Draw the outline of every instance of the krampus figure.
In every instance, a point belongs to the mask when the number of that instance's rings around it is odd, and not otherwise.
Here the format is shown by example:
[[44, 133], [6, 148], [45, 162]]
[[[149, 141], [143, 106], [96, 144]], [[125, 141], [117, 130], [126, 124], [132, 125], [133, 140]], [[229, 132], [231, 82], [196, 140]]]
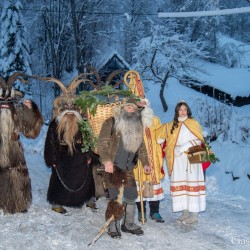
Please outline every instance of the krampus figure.
[[50, 180], [47, 196], [48, 202], [52, 204], [52, 210], [66, 215], [67, 211], [63, 206], [74, 207], [81, 207], [84, 203], [88, 201], [87, 206], [90, 206], [94, 212], [98, 210], [94, 201], [93, 202], [89, 202], [95, 195], [95, 186], [92, 171], [92, 166], [99, 163], [97, 155], [90, 151], [83, 153], [81, 149], [83, 144], [84, 136], [79, 129], [78, 122], [82, 121], [81, 111], [74, 105], [76, 96], [74, 94], [77, 86], [87, 79], [83, 79], [83, 74], [74, 78], [67, 88], [66, 88], [62, 82], [54, 78], [39, 78], [43, 80], [55, 82], [59, 85], [63, 92], [62, 95], [54, 100], [53, 119], [49, 126], [46, 139], [44, 155], [47, 166], [52, 167], [52, 174]]
[[22, 96], [21, 92], [14, 90], [12, 86], [16, 79], [25, 82], [22, 77], [26, 75], [24, 74], [17, 72], [9, 76], [6, 82], [4, 78], [0, 77], [0, 209], [2, 209], [5, 214], [9, 213], [26, 212], [30, 205], [32, 197], [31, 184], [22, 146], [19, 138], [21, 134], [28, 138], [33, 138], [37, 137], [43, 124], [43, 120], [36, 104], [29, 100], [19, 101]]

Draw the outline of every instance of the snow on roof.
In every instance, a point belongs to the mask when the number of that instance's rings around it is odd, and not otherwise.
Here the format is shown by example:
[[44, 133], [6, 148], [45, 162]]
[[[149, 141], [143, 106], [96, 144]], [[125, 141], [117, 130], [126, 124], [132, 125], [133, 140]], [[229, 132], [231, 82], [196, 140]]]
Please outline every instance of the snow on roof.
[[198, 78], [200, 79], [208, 85], [216, 88], [231, 95], [233, 99], [237, 97], [237, 96], [246, 97], [250, 95], [250, 69], [244, 68], [229, 68], [216, 64], [209, 63], [205, 63], [204, 66], [205, 70], [210, 73], [208, 74], [199, 74]]
[[126, 67], [130, 69], [131, 67], [120, 54], [116, 51], [112, 51], [112, 53], [110, 53], [110, 54], [103, 57], [103, 60], [100, 60], [98, 64], [98, 67], [99, 69], [106, 65], [112, 57], [116, 56], [125, 66]]

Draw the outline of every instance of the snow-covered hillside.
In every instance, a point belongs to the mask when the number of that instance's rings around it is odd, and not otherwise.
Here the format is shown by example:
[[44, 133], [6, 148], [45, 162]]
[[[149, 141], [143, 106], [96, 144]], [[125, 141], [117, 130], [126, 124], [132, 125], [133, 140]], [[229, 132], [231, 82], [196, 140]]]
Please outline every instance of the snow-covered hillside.
[[[160, 211], [166, 222], [159, 225], [150, 219], [142, 227], [146, 234], [140, 237], [124, 234], [121, 239], [111, 239], [106, 233], [93, 245], [92, 249], [189, 249], [248, 249], [250, 243], [249, 232], [250, 210], [249, 212], [250, 201], [248, 192], [250, 180], [246, 176], [249, 171], [249, 157], [250, 145], [242, 143], [238, 144], [228, 141], [218, 140], [211, 144], [213, 149], [220, 160], [216, 165], [212, 165], [207, 171], [207, 211], [200, 214], [199, 224], [190, 227], [177, 224], [175, 220], [180, 215], [171, 211], [171, 201], [169, 193], [169, 180], [167, 176], [164, 181], [165, 198], [160, 204]], [[69, 216], [65, 216], [52, 212], [50, 206], [45, 199], [50, 176], [50, 171], [45, 165], [43, 158], [43, 146], [47, 129], [45, 125], [39, 137], [35, 140], [22, 139], [24, 145], [27, 162], [32, 182], [33, 196], [33, 204], [27, 214], [4, 215], [1, 211], [0, 218], [0, 249], [14, 250], [27, 249], [31, 250], [42, 249], [78, 250], [89, 249], [88, 245], [105, 222], [104, 216], [107, 203], [106, 199], [102, 198], [97, 201], [100, 211], [96, 213], [91, 212], [88, 208], [76, 209], [68, 208]], [[146, 83], [147, 95], [151, 102], [156, 114], [165, 122], [172, 119], [174, 106], [181, 99], [186, 100], [194, 110], [197, 103], [207, 97], [188, 88], [183, 86], [176, 81], [171, 81], [165, 91], [166, 99], [169, 105], [169, 111], [164, 113], [158, 98], [159, 86]], [[235, 108], [239, 114], [248, 115], [250, 107]], [[233, 182], [231, 171], [240, 178]]]

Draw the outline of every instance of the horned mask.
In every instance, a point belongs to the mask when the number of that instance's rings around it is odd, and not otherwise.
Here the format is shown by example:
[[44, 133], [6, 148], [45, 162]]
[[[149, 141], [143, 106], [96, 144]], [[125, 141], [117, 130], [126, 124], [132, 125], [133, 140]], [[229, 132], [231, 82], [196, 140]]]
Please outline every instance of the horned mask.
[[25, 74], [20, 72], [15, 72], [7, 78], [0, 77], [0, 107], [3, 108], [9, 108], [10, 104], [14, 104], [12, 103], [17, 102], [23, 97], [23, 93], [19, 91], [15, 90], [14, 91], [13, 85], [16, 80], [18, 80], [21, 82], [26, 84], [28, 82], [21, 77], [27, 77], [29, 76]]

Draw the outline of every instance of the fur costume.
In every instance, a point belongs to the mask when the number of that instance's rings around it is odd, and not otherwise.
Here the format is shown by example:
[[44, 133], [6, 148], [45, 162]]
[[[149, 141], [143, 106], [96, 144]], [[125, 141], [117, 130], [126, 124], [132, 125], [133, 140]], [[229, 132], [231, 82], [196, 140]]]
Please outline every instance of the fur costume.
[[82, 119], [81, 112], [75, 105], [75, 91], [77, 87], [82, 81], [87, 80], [82, 78], [83, 74], [78, 76], [72, 80], [67, 89], [62, 82], [57, 79], [51, 78], [38, 78], [43, 80], [54, 81], [59, 85], [63, 92], [63, 94], [54, 100], [53, 119], [50, 124], [48, 130], [45, 145], [44, 156], [47, 166], [52, 168], [52, 172], [47, 195], [48, 202], [55, 205], [74, 207], [80, 207], [93, 196], [95, 196], [95, 185], [92, 170], [93, 166], [99, 164], [98, 156], [91, 151], [84, 153], [81, 150], [84, 137], [80, 131], [78, 124]]
[[16, 91], [12, 88], [13, 83], [19, 76], [23, 76], [23, 74], [17, 72], [8, 78], [7, 84], [1, 76], [0, 78], [0, 156], [0, 209], [3, 209], [3, 213], [11, 213], [24, 212], [29, 208], [32, 199], [31, 184], [22, 146], [20, 140], [19, 141], [20, 134], [28, 138], [33, 138], [37, 137], [43, 124], [43, 120], [36, 104], [30, 101], [30, 109], [18, 100], [18, 96], [21, 97], [20, 92]]
[[[82, 141], [80, 132], [75, 135], [75, 143], [72, 156], [69, 152], [68, 146], [61, 140], [59, 140], [57, 132], [57, 126], [56, 118], [50, 123], [46, 138], [44, 155], [46, 164], [50, 167], [52, 167], [52, 174], [50, 180], [47, 196], [47, 200], [52, 204], [74, 207], [80, 207], [93, 196], [95, 195], [95, 187], [92, 172], [92, 166], [94, 163], [94, 153], [82, 153], [81, 151]], [[87, 164], [89, 159], [91, 159], [91, 164]]]

